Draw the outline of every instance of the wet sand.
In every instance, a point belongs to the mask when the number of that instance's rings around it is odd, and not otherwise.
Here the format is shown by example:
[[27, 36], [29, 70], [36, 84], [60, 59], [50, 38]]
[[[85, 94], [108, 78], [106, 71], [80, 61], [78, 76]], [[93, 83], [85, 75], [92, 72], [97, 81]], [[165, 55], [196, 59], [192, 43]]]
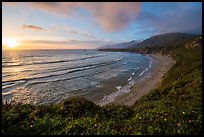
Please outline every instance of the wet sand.
[[115, 101], [108, 104], [113, 104], [126, 105], [130, 106], [134, 105], [137, 100], [138, 100], [143, 96], [147, 94], [153, 89], [157, 87], [161, 82], [163, 78], [166, 73], [175, 63], [175, 61], [170, 57], [158, 54], [150, 54], [151, 57], [156, 61], [156, 65], [153, 67], [152, 68], [152, 72], [151, 77], [145, 78], [142, 79], [135, 83], [131, 89], [131, 91], [127, 93], [125, 93], [121, 95], [116, 97]]

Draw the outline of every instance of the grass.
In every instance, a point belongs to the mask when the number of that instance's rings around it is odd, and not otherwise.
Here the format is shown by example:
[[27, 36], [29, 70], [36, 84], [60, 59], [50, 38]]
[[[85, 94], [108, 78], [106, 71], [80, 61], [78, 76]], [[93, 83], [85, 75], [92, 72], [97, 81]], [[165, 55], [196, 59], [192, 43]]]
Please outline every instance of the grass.
[[144, 96], [131, 107], [116, 105], [103, 106], [101, 107], [88, 100], [81, 98], [70, 98], [59, 104], [55, 104], [47, 106], [35, 106], [27, 104], [2, 103], [2, 134], [16, 134], [20, 135], [24, 134], [35, 135], [109, 135], [115, 135], [119, 134], [126, 135], [142, 135], [146, 134], [151, 135], [195, 135], [202, 134], [202, 77], [202, 46], [191, 49], [186, 49], [182, 46], [170, 46], [172, 47], [145, 49], [148, 53], [162, 52], [162, 54], [167, 54], [174, 58], [177, 61], [175, 65], [170, 69], [162, 82], [161, 86], [151, 91], [148, 95]]

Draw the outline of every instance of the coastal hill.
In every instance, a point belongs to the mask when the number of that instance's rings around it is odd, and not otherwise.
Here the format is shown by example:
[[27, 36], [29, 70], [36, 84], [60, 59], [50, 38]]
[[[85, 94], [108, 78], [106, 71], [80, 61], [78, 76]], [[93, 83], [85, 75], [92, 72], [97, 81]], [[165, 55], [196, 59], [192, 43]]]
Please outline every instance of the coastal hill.
[[[132, 106], [114, 105], [99, 106], [88, 100], [76, 97], [67, 99], [63, 102], [59, 104], [48, 105], [38, 105], [36, 106], [28, 104], [3, 103], [2, 104], [2, 134], [16, 134], [20, 135], [24, 134], [35, 135], [110, 135], [203, 135], [202, 126], [202, 36], [190, 37], [186, 43], [179, 44], [179, 41], [184, 41], [187, 36], [186, 34], [185, 38], [179, 36], [181, 39], [169, 46], [164, 46], [146, 47], [138, 49], [118, 49], [106, 50], [109, 51], [128, 51], [140, 53], [160, 53], [172, 57], [176, 62], [163, 78], [158, 87], [154, 89], [148, 94], [142, 97]], [[161, 43], [157, 41], [156, 43]], [[172, 42], [171, 40], [167, 41]]]
[[132, 49], [136, 48], [153, 47], [157, 46], [159, 47], [163, 46], [162, 47], [173, 45], [179, 45], [187, 43], [190, 39], [194, 38], [198, 35], [194, 35], [185, 33], [167, 33], [165, 34], [157, 35], [149, 38], [139, 43], [129, 46], [128, 48]]
[[199, 35], [196, 35], [184, 33], [174, 32], [176, 33], [169, 33], [153, 36], [149, 38], [142, 41], [131, 41], [126, 43], [122, 43], [113, 45], [109, 45], [105, 46], [99, 48], [100, 51], [110, 51], [115, 50], [122, 51], [124, 49], [134, 49], [149, 48], [158, 47], [158, 48], [170, 46], [175, 45], [183, 45], [197, 37]]
[[127, 48], [140, 42], [142, 41], [137, 40], [139, 41], [135, 40], [131, 40], [133, 41], [122, 43], [109, 45], [103, 46], [98, 48], [101, 49], [106, 49], [108, 48], [113, 49], [117, 49], [115, 48], [119, 49], [118, 48], [122, 49]]
[[[166, 50], [170, 51], [170, 50], [176, 46], [178, 46], [183, 45], [191, 47], [190, 46], [188, 43], [193, 43], [191, 42], [196, 40], [194, 39], [202, 39], [202, 36], [198, 35], [189, 34], [185, 33], [180, 33], [177, 32], [173, 33], [169, 33], [153, 36], [138, 43], [132, 45], [126, 48], [103, 48], [98, 50], [101, 51], [115, 51], [122, 52], [124, 51], [142, 53], [140, 54], [158, 53], [162, 53]], [[197, 46], [200, 45], [202, 45], [202, 40], [200, 40], [197, 44]], [[167, 54], [167, 51], [166, 52]]]

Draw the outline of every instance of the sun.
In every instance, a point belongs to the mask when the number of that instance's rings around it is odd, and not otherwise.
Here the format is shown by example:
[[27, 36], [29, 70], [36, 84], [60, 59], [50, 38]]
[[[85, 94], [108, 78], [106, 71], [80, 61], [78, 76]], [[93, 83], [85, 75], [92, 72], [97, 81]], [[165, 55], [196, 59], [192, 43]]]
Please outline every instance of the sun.
[[18, 44], [16, 39], [14, 38], [3, 38], [3, 41], [2, 39], [3, 44], [10, 48], [13, 48], [17, 46]]

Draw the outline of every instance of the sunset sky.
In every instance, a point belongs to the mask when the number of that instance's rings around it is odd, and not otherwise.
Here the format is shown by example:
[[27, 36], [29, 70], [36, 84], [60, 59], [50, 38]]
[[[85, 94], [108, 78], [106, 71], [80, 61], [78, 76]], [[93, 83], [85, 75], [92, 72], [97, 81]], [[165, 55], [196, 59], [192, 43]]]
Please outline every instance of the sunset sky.
[[[141, 3], [135, 2], [122, 3], [102, 2], [93, 3], [89, 2], [84, 3], [80, 2], [28, 2], [8, 3], [4, 2], [2, 5], [2, 38], [4, 42], [6, 38], [11, 38], [16, 40], [14, 49], [93, 49], [105, 45], [131, 41], [132, 40], [142, 40], [150, 37], [154, 35], [172, 32], [182, 32], [194, 34], [202, 34], [202, 2], [174, 2], [168, 3], [156, 2], [158, 3], [145, 2]], [[5, 49], [13, 48], [5, 44], [6, 42], [2, 44], [2, 48]]]

